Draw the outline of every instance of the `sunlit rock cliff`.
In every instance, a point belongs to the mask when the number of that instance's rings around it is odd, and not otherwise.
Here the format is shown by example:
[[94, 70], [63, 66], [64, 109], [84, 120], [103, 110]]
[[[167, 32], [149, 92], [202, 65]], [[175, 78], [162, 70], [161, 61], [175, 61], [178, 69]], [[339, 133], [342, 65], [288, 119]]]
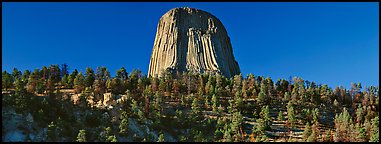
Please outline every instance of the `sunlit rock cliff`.
[[239, 66], [233, 55], [232, 46], [226, 30], [220, 21], [214, 16], [207, 12], [192, 8], [174, 8], [163, 15], [160, 19], [158, 25], [149, 67], [148, 76], [151, 77], [160, 76], [161, 72], [167, 69], [174, 71], [190, 71], [204, 73], [204, 72], [219, 73], [227, 77], [231, 77], [240, 73]]

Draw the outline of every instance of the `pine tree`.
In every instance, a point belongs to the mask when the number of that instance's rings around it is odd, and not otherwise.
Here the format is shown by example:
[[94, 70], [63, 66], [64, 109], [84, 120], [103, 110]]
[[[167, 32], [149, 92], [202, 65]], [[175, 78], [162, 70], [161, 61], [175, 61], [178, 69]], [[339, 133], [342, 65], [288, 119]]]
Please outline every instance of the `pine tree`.
[[52, 65], [48, 68], [50, 69], [50, 74], [48, 78], [52, 80], [52, 84], [54, 85], [60, 81], [61, 79], [61, 72], [58, 64], [54, 65]]
[[354, 130], [356, 134], [357, 135], [353, 136], [356, 140], [358, 142], [366, 142], [366, 132], [364, 127], [361, 127], [359, 123], [356, 123], [355, 128], [355, 130]]
[[86, 142], [87, 141], [86, 136], [86, 131], [84, 130], [79, 130], [79, 132], [77, 136], [77, 140], [75, 141], [80, 142]]
[[294, 108], [291, 102], [292, 101], [290, 101], [287, 106], [287, 112], [288, 122], [290, 123], [291, 127], [294, 127], [296, 122], [296, 120]]
[[220, 129], [216, 129], [214, 133], [214, 141], [218, 141], [219, 140], [223, 137], [223, 134]]
[[106, 140], [106, 142], [118, 142], [118, 141], [115, 135], [111, 135], [113, 136], [109, 136]]
[[12, 76], [14, 79], [21, 78], [21, 71], [20, 71], [16, 68], [14, 68], [12, 74]]
[[252, 130], [255, 134], [260, 135], [261, 135], [265, 134], [266, 126], [265, 121], [261, 118], [257, 119], [256, 121], [258, 124], [254, 126], [253, 126]]
[[327, 129], [324, 133], [325, 133], [325, 137], [324, 135], [322, 143], [323, 142], [331, 142], [331, 140], [330, 140], [332, 135], [331, 134], [331, 129]]
[[270, 117], [269, 111], [269, 107], [267, 104], [264, 108], [263, 106], [260, 113], [260, 116], [263, 121], [262, 125], [263, 125], [265, 130], [269, 130], [271, 129], [270, 125], [271, 127], [271, 123], [272, 121]]
[[217, 111], [217, 107], [218, 103], [217, 99], [216, 94], [213, 94], [212, 99], [212, 110], [215, 114]]
[[292, 137], [291, 135], [287, 141], [288, 142], [295, 142], [295, 141]]
[[257, 90], [254, 88], [253, 87], [252, 93], [252, 97], [255, 101], [257, 99], [258, 95]]
[[231, 125], [230, 123], [230, 128], [233, 133], [233, 136], [235, 141], [239, 141], [241, 138], [240, 129], [243, 121], [243, 117], [241, 113], [242, 112], [235, 112], [233, 115]]
[[374, 118], [371, 120], [372, 125], [371, 132], [371, 136], [369, 142], [379, 142], [379, 118], [378, 116]]
[[263, 89], [262, 91], [262, 87], [261, 85], [261, 90], [258, 96], [257, 100], [259, 104], [260, 105], [264, 105], [267, 98], [267, 96], [265, 92], [264, 91]]
[[111, 79], [107, 79], [106, 82], [106, 92], [111, 92], [113, 87]]
[[371, 121], [370, 121], [367, 119], [366, 118], [364, 123], [363, 124], [364, 129], [365, 127], [366, 135], [366, 140], [369, 141], [372, 133], [371, 134], [372, 131], [371, 130], [372, 128]]
[[176, 118], [178, 124], [182, 125], [185, 119], [185, 117], [182, 111], [178, 109], [176, 111], [176, 116], [177, 120]]
[[277, 119], [279, 121], [284, 121], [284, 119], [282, 111], [279, 111]]
[[88, 87], [92, 86], [95, 80], [95, 76], [94, 71], [93, 69], [88, 67], [89, 68], [86, 68], [85, 78], [84, 83], [85, 83], [85, 87]]
[[117, 94], [117, 95], [122, 93], [123, 92], [122, 89], [122, 85], [123, 87], [122, 82], [121, 80], [117, 78], [113, 78], [110, 83], [110, 87], [109, 85], [108, 87], [110, 90], [112, 94]]
[[179, 79], [174, 79], [172, 85], [172, 91], [175, 97], [176, 96], [177, 97], [180, 91], [180, 84], [178, 80]]
[[343, 112], [338, 115], [336, 114], [334, 121], [335, 125], [335, 133], [334, 138], [335, 142], [348, 142], [350, 137], [350, 128], [349, 130], [350, 125], [352, 122], [351, 117], [348, 112], [346, 108], [344, 106], [343, 111]]
[[35, 93], [36, 92], [37, 84], [39, 80], [38, 80], [40, 76], [39, 71], [40, 70], [36, 69], [33, 71], [34, 72], [30, 74], [28, 78], [26, 86], [27, 86], [27, 92], [31, 93]]
[[12, 75], [8, 73], [5, 71], [2, 73], [2, 89], [5, 89], [6, 90], [14, 86], [13, 85]]
[[111, 127], [106, 127], [106, 129], [105, 127], [99, 136], [101, 136], [99, 138], [101, 142], [108, 142], [112, 139], [109, 139], [110, 136], [113, 136], [111, 135], [112, 131]]
[[192, 118], [195, 120], [199, 119], [199, 117], [201, 113], [200, 107], [198, 103], [198, 101], [196, 97], [194, 97], [191, 107], [191, 110]]
[[223, 142], [232, 142], [232, 137], [230, 133], [230, 129], [226, 129], [228, 130], [225, 130], [225, 132], [223, 136], [223, 140], [224, 138]]
[[313, 119], [312, 123], [318, 123], [318, 119], [319, 113], [318, 108], [316, 108], [312, 111], [312, 115]]
[[257, 141], [255, 142], [268, 142], [268, 138], [265, 134], [263, 135], [258, 135], [255, 140]]
[[312, 131], [311, 130], [310, 124], [308, 121], [305, 127], [304, 126], [303, 136], [303, 140], [306, 141], [307, 141], [308, 137], [311, 135]]
[[205, 141], [203, 137], [205, 136], [203, 135], [202, 131], [195, 131], [194, 134], [194, 139], [193, 137], [194, 142], [204, 142]]
[[15, 93], [14, 95], [16, 112], [21, 113], [19, 112], [23, 112], [28, 109], [31, 105], [32, 100], [34, 97], [28, 93], [27, 94], [27, 90], [25, 88], [25, 82], [24, 82], [19, 78], [18, 77], [15, 81]]
[[68, 77], [68, 84], [69, 88], [72, 88], [74, 85], [74, 81], [76, 77], [78, 74], [78, 72], [76, 68]]
[[244, 101], [247, 101], [248, 97], [248, 93], [247, 88], [248, 90], [247, 85], [247, 81], [245, 78], [242, 83], [242, 88], [241, 92], [242, 90], [242, 95], [244, 99]]
[[231, 100], [228, 100], [229, 106], [227, 107], [229, 115], [230, 114], [232, 114], [238, 110], [235, 108], [234, 100], [233, 99], [229, 99]]
[[238, 109], [236, 110], [241, 111], [243, 110], [244, 103], [243, 102], [242, 96], [240, 90], [238, 90], [235, 95], [235, 102], [234, 109]]
[[237, 91], [242, 89], [242, 74], [238, 74], [240, 75], [235, 75], [233, 78], [233, 94]]
[[85, 86], [85, 78], [82, 74], [82, 72], [80, 72], [76, 77], [74, 80], [74, 88], [76, 93], [80, 93], [84, 90]]
[[307, 139], [306, 141], [309, 142], [315, 142], [317, 138], [315, 133], [312, 133]]
[[56, 141], [57, 139], [57, 125], [52, 121], [48, 126], [47, 132], [47, 136], [49, 141]]
[[356, 112], [356, 122], [363, 122], [364, 115], [364, 111], [362, 106], [360, 105], [362, 104], [360, 104], [357, 109]]
[[139, 109], [137, 115], [138, 113], [138, 120], [141, 124], [145, 124], [146, 120], [146, 119], [142, 110]]
[[120, 131], [119, 132], [121, 135], [126, 136], [127, 136], [128, 128], [128, 118], [126, 117], [124, 117], [121, 122], [119, 126]]
[[161, 133], [158, 138], [158, 141], [156, 142], [165, 142], [165, 137], [163, 133]]
[[216, 76], [216, 88], [221, 88], [222, 86], [222, 76], [221, 75], [217, 73]]
[[64, 88], [67, 88], [68, 86], [68, 75], [64, 75], [61, 79], [61, 83]]
[[132, 100], [131, 108], [133, 115], [137, 115], [140, 109], [138, 107], [137, 101], [133, 99]]
[[225, 123], [223, 119], [221, 118], [223, 117], [219, 117], [217, 120], [216, 128], [222, 129], [225, 125]]
[[209, 90], [209, 94], [207, 95], [212, 95], [216, 93], [215, 90], [215, 88], [213, 84], [211, 84]]
[[209, 96], [207, 95], [205, 95], [205, 100], [204, 104], [206, 109], [210, 108], [209, 107]]
[[27, 82], [29, 77], [31, 73], [29, 70], [24, 70], [24, 72], [21, 77], [21, 78], [23, 82]]
[[156, 91], [154, 97], [155, 99], [154, 104], [154, 108], [156, 111], [157, 112], [161, 112], [162, 98], [158, 91]]
[[290, 101], [291, 98], [289, 93], [287, 92], [285, 92], [284, 95], [283, 101], [286, 101], [284, 102]]
[[316, 124], [318, 123], [314, 123], [311, 128], [311, 133], [308, 137], [306, 141], [309, 142], [315, 142], [317, 139], [318, 133], [318, 129]]

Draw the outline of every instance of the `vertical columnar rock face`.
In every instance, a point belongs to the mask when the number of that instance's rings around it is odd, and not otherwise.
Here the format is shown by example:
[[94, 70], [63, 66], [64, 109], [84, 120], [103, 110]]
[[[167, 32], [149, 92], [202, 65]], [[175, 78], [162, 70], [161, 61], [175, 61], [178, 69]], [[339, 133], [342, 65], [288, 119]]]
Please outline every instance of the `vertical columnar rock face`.
[[227, 32], [221, 22], [214, 16], [207, 12], [192, 8], [174, 8], [163, 15], [159, 21], [153, 49], [150, 61], [148, 76], [153, 77], [160, 76], [161, 72], [167, 69], [174, 71], [190, 71], [204, 73], [204, 72], [219, 73], [227, 77], [231, 77], [240, 73], [239, 65], [234, 58], [231, 44]]

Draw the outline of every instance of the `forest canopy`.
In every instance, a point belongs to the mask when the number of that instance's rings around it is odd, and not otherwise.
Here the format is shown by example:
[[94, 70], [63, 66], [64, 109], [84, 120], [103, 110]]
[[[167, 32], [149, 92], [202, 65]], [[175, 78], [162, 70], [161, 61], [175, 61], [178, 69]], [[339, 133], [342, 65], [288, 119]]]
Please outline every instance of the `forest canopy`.
[[[288, 80], [284, 79], [273, 80], [269, 77], [257, 76], [250, 74], [244, 77], [240, 74], [230, 78], [217, 74], [164, 71], [160, 77], [148, 77], [139, 70], [134, 70], [128, 73], [124, 67], [115, 72], [115, 76], [111, 77], [110, 73], [106, 67], [88, 68], [83, 72], [76, 70], [68, 73], [68, 65], [57, 65], [44, 66], [40, 69], [20, 71], [15, 67], [12, 72], [2, 71], [2, 105], [3, 111], [12, 109], [23, 116], [31, 115], [35, 124], [29, 127], [22, 127], [27, 137], [21, 141], [76, 141], [80, 142], [91, 141], [109, 142], [126, 141], [195, 141], [199, 142], [214, 141], [228, 142], [233, 141], [274, 141], [359, 142], [379, 142], [379, 86], [362, 87], [361, 83], [352, 83], [351, 88], [337, 87], [333, 89], [325, 84], [320, 84], [297, 77]], [[3, 139], [9, 133], [3, 122]], [[44, 128], [48, 131], [40, 137], [35, 136]], [[2, 116], [3, 121], [7, 121], [9, 116]]]

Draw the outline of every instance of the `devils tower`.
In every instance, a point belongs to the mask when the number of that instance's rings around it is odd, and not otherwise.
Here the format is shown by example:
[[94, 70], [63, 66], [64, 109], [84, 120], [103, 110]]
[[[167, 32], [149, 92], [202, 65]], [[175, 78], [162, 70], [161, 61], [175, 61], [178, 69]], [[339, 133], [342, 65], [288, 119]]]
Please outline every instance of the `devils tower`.
[[232, 46], [226, 30], [221, 21], [210, 13], [197, 9], [184, 7], [171, 9], [160, 18], [158, 25], [149, 67], [148, 77], [153, 77], [160, 76], [161, 72], [168, 69], [174, 71], [190, 71], [202, 73], [206, 72], [215, 73], [219, 73], [227, 77], [231, 77], [240, 73], [239, 66], [233, 55]]

